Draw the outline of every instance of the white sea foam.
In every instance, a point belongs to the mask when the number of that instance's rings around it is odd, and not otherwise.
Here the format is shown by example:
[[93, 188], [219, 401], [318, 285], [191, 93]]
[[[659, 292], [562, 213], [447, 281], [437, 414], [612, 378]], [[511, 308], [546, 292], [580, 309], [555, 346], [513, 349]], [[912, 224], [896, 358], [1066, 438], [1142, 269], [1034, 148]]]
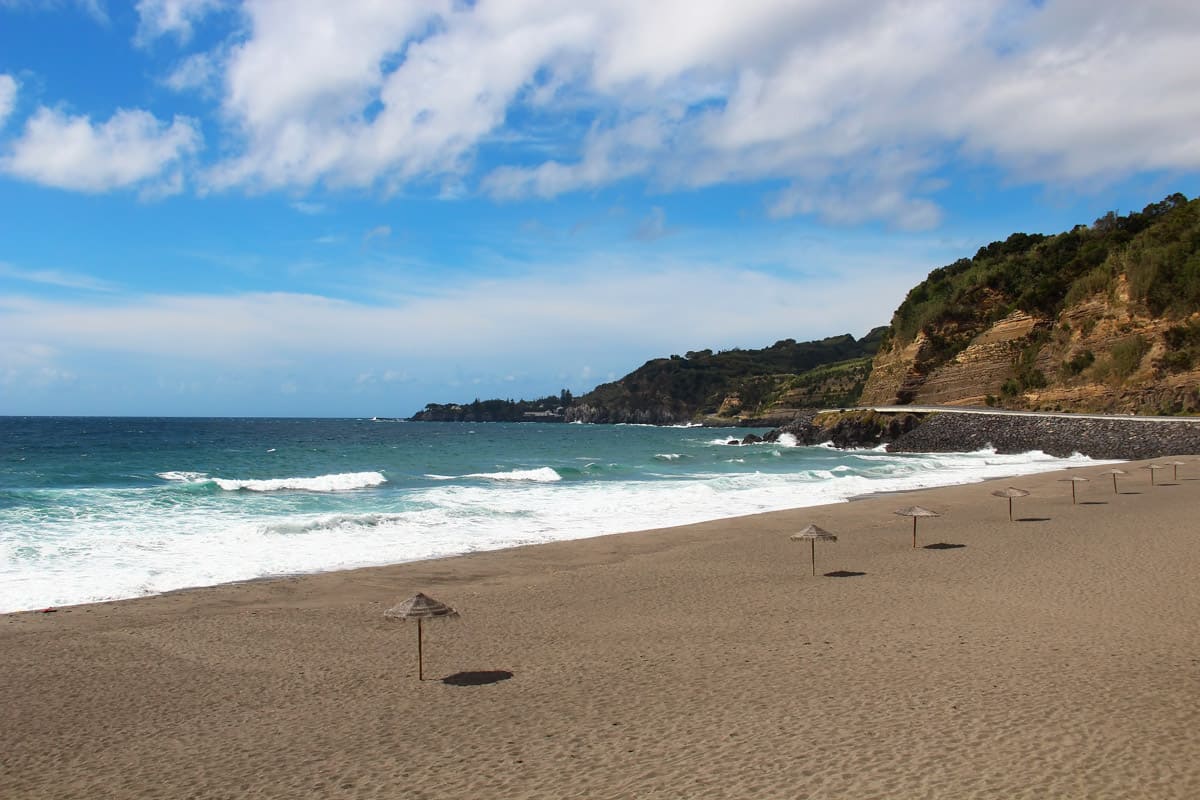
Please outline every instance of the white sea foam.
[[499, 481], [555, 482], [562, 481], [562, 476], [552, 468], [547, 467], [533, 469], [521, 470], [513, 470], [505, 472], [485, 473], [473, 473], [464, 477]]
[[386, 477], [378, 472], [363, 472], [331, 474], [307, 478], [297, 477], [266, 479], [228, 479], [211, 477], [207, 473], [187, 471], [167, 471], [156, 474], [163, 480], [193, 484], [210, 482], [225, 491], [244, 491], [265, 492], [295, 490], [317, 492], [339, 492], [379, 486], [387, 482]]
[[[1006, 456], [993, 452], [897, 455], [868, 450], [828, 453], [823, 451], [817, 464], [793, 450], [797, 468], [789, 472], [759, 447], [738, 452], [738, 460], [759, 461], [765, 471], [706, 473], [698, 466], [691, 476], [670, 475], [659, 481], [642, 470], [631, 480], [563, 480], [551, 467], [475, 474], [473, 484], [448, 480], [343, 497], [337, 491], [383, 484], [381, 473], [367, 472], [262, 481], [226, 481], [234, 488], [269, 494], [188, 495], [169, 488], [89, 489], [73, 507], [65, 504], [51, 512], [0, 510], [0, 611], [104, 600], [261, 577], [410, 561], [511, 546], [678, 525], [733, 516], [844, 501], [860, 494], [972, 482], [994, 477], [1105, 463], [1077, 456], [1062, 460], [1038, 452]], [[174, 482], [221, 482], [200, 472], [161, 472], [161, 479]], [[281, 488], [326, 492], [315, 507], [313, 496], [268, 493]]]
[[167, 481], [191, 483], [201, 482], [208, 479], [207, 473], [186, 471], [168, 471], [166, 472], [157, 473], [157, 477]]
[[351, 531], [356, 528], [373, 528], [400, 523], [406, 518], [401, 514], [364, 513], [362, 514], [342, 514], [292, 518], [283, 521], [271, 522], [259, 526], [259, 531], [264, 534], [302, 534], [323, 531]]
[[386, 478], [380, 472], [357, 472], [325, 475], [309, 478], [296, 477], [272, 479], [248, 479], [244, 480], [213, 478], [213, 482], [222, 489], [229, 491], [244, 491], [265, 492], [292, 490], [319, 492], [340, 492], [379, 486], [386, 483]]

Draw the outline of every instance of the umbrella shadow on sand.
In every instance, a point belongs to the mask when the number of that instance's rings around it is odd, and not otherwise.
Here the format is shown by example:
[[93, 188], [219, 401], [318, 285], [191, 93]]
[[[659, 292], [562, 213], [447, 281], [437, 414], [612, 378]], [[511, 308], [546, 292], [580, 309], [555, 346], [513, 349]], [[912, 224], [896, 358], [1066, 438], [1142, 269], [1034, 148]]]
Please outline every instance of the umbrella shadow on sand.
[[492, 684], [511, 679], [515, 673], [505, 670], [488, 670], [486, 671], [466, 671], [453, 674], [441, 679], [442, 683], [455, 686], [478, 686]]
[[1016, 518], [1015, 522], [1046, 522], [1051, 521], [1051, 518], [1043, 517], [1019, 517], [1021, 518]]
[[948, 550], [965, 548], [966, 544], [954, 543], [940, 542], [926, 545], [922, 548], [929, 550]]
[[839, 570], [825, 573], [824, 572], [824, 577], [838, 578], [846, 578], [864, 576], [868, 573], [856, 571]]

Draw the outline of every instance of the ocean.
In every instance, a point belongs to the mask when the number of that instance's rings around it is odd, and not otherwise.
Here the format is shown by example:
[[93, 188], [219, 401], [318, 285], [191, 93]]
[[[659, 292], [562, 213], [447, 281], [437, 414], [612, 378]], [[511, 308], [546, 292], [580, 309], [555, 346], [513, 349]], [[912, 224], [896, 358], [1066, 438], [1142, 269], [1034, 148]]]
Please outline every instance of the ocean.
[[765, 430], [621, 425], [422, 423], [357, 419], [229, 419], [0, 417], [0, 612], [127, 598], [248, 579], [403, 562], [533, 543], [566, 540], [843, 501], [858, 495], [978, 481], [987, 478], [1095, 463], [1085, 457], [1054, 458], [1039, 452], [1005, 456], [990, 452], [920, 455], [796, 446], [795, 441], [733, 446], [727, 441]]

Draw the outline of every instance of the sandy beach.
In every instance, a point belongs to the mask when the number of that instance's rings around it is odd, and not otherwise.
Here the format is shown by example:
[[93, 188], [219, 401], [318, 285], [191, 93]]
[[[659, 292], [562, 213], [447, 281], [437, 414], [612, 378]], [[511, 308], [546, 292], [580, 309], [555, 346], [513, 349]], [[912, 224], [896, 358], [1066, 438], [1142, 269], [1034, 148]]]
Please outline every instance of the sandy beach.
[[[483, 553], [435, 561], [190, 590], [146, 599], [0, 616], [0, 798], [1200, 798], [1200, 568], [1195, 520], [1200, 503], [1200, 464], [1189, 458], [1176, 479], [1128, 464], [1117, 495], [1103, 466], [1071, 471], [1087, 477], [1075, 506], [1063, 473], [1048, 473], [675, 528]], [[416, 625], [386, 620], [382, 611], [420, 590], [458, 609], [460, 620], [425, 624], [425, 681], [417, 681]], [[787, 536], [812, 522], [840, 537], [817, 545], [817, 577], [811, 576], [810, 547]], [[909, 521], [892, 511], [915, 503], [943, 514], [920, 522], [915, 550]], [[993, 490], [1013, 485], [1033, 493], [1014, 502], [1015, 522]]]

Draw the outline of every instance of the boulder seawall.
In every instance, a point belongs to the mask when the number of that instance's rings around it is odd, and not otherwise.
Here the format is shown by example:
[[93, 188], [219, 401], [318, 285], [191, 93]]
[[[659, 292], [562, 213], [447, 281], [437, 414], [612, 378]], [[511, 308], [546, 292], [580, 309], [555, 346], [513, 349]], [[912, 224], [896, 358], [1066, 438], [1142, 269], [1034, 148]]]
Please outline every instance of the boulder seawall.
[[1133, 460], [1200, 453], [1200, 419], [1156, 420], [1050, 417], [996, 414], [931, 413], [915, 427], [888, 444], [888, 452], [961, 452], [993, 447], [1000, 453], [1016, 453], [1040, 450], [1056, 457], [1065, 457], [1077, 453], [1094, 458]]
[[971, 452], [990, 447], [1005, 455], [1039, 450], [1060, 458], [1077, 453], [1097, 459], [1134, 460], [1200, 453], [1200, 417], [1173, 420], [1085, 417], [1024, 416], [1015, 414], [911, 412], [882, 412], [858, 409], [839, 412], [801, 415], [788, 424], [766, 434], [765, 441], [776, 441], [784, 434], [791, 434], [801, 446], [830, 442], [838, 448], [864, 448], [884, 445], [888, 452], [905, 453]]

